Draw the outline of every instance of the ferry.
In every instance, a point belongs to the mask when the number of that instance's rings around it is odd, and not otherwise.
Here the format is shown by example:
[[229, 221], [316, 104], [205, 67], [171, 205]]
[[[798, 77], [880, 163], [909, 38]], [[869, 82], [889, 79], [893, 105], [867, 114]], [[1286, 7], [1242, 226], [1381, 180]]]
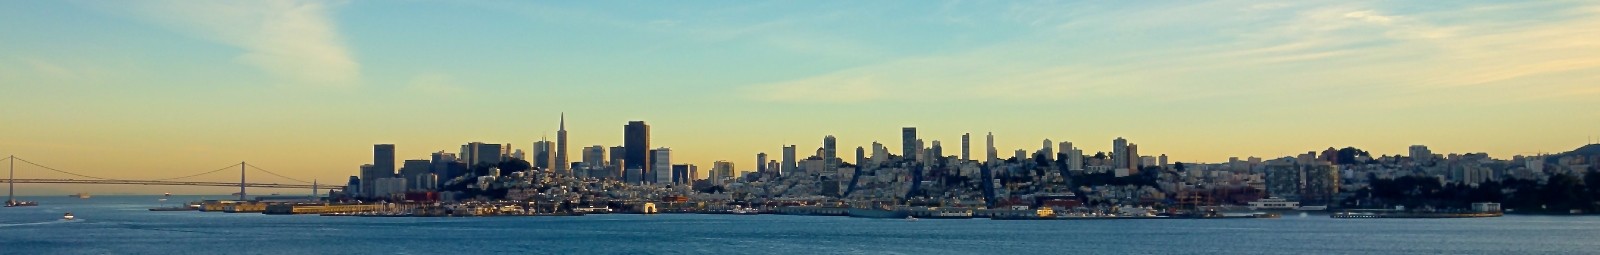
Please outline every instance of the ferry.
[[572, 209], [576, 212], [586, 214], [609, 214], [613, 212], [613, 210], [607, 207], [586, 207], [584, 208], [578, 208]]
[[1294, 210], [1299, 208], [1299, 202], [1293, 201], [1289, 201], [1285, 199], [1276, 197], [1271, 197], [1248, 203], [1251, 210]]
[[738, 215], [755, 215], [760, 214], [760, 210], [753, 208], [747, 208], [736, 206], [732, 210], [731, 208], [730, 213]]

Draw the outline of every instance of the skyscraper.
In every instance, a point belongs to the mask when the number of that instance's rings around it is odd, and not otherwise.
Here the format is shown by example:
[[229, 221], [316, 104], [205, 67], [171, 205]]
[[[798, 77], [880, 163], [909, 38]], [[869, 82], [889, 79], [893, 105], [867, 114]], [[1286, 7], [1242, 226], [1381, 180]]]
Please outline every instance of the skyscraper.
[[564, 111], [561, 115], [560, 124], [558, 131], [558, 135], [554, 160], [556, 173], [571, 174], [568, 155], [567, 131], [565, 130]]
[[652, 162], [653, 168], [650, 172], [651, 172], [650, 178], [655, 178], [649, 182], [665, 184], [672, 183], [672, 166], [670, 156], [670, 148], [662, 147], [652, 150], [652, 158], [649, 160]]
[[590, 147], [585, 148], [582, 153], [583, 161], [588, 167], [595, 168], [600, 168], [606, 166], [606, 154], [605, 147], [601, 145], [595, 145]]
[[796, 153], [796, 145], [786, 145], [783, 149], [781, 168], [776, 174], [781, 176], [781, 175], [792, 172], [797, 168]]
[[734, 166], [733, 162], [723, 161], [715, 161], [713, 167], [711, 174], [709, 178], [712, 185], [724, 185], [728, 179], [733, 178]]
[[607, 176], [616, 179], [622, 179], [623, 175], [626, 152], [626, 148], [623, 146], [613, 146], [608, 149], [609, 163], [605, 166], [607, 170]]
[[757, 172], [765, 174], [769, 171], [766, 166], [767, 158], [767, 154], [763, 152], [757, 154]]
[[915, 158], [916, 153], [919, 148], [917, 144], [917, 133], [915, 127], [904, 127], [902, 130], [902, 141], [903, 145], [902, 156], [908, 158]]
[[1043, 146], [1041, 150], [1042, 157], [1048, 160], [1053, 160], [1055, 154], [1052, 147], [1056, 145], [1050, 140], [1046, 138], [1043, 142]]
[[970, 154], [970, 133], [964, 133], [961, 138], [961, 160], [966, 161], [971, 161]]
[[1128, 145], [1127, 140], [1121, 137], [1119, 137], [1115, 139], [1114, 138], [1112, 150], [1113, 150], [1112, 159], [1114, 169], [1127, 169], [1131, 167], [1128, 164], [1130, 160], [1128, 156], [1127, 145]]
[[373, 163], [368, 166], [363, 166], [361, 179], [362, 178], [364, 185], [362, 185], [362, 194], [372, 195], [376, 186], [371, 184], [375, 180], [385, 178], [391, 178], [396, 174], [395, 163], [395, 146], [392, 144], [374, 144]]
[[541, 140], [534, 142], [531, 149], [533, 158], [529, 160], [532, 166], [536, 168], [547, 169], [556, 169], [555, 152], [555, 143], [541, 138]]
[[[830, 172], [838, 166], [836, 144], [836, 137], [829, 135], [824, 138], [822, 152], [823, 150], [822, 156], [825, 163], [824, 169], [820, 169], [825, 172], [823, 173]], [[806, 171], [814, 171], [809, 169]]]
[[988, 157], [986, 163], [990, 163], [995, 162], [998, 158], [998, 152], [994, 144], [995, 142], [993, 133], [989, 132], [987, 135], [987, 145], [986, 145]]
[[479, 142], [473, 142], [462, 146], [460, 155], [469, 166], [480, 164], [496, 164], [501, 161], [502, 149], [501, 144], [490, 144]]
[[651, 164], [648, 159], [648, 153], [650, 142], [649, 126], [643, 121], [630, 121], [625, 127], [625, 133], [624, 142], [625, 154], [623, 158], [624, 162], [624, 169], [641, 169], [642, 176], [653, 176], [647, 171]]
[[[373, 163], [375, 172], [384, 173], [388, 175], [394, 175], [396, 171], [395, 162], [395, 146], [392, 144], [376, 144], [374, 147], [374, 156]], [[392, 176], [385, 176], [379, 178], [387, 178]]]

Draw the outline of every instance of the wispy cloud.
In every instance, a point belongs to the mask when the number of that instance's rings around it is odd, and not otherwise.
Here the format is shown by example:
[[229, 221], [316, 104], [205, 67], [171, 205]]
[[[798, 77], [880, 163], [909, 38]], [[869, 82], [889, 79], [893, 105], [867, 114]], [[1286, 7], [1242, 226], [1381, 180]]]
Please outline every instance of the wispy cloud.
[[87, 5], [153, 22], [183, 34], [239, 48], [243, 52], [236, 58], [238, 62], [256, 67], [271, 74], [284, 78], [287, 85], [348, 87], [360, 84], [360, 65], [348, 50], [332, 19], [332, 7], [338, 2], [287, 0], [244, 1], [190, 1], [164, 0], [160, 1], [97, 2]]
[[[1515, 90], [1510, 93], [1542, 93], [1565, 90], [1567, 96], [1588, 94], [1599, 81], [1590, 76], [1566, 74], [1600, 71], [1600, 41], [1591, 38], [1600, 32], [1600, 14], [1594, 6], [1553, 6], [1549, 3], [1441, 8], [1400, 8], [1344, 2], [1286, 5], [1263, 5], [1252, 2], [1212, 2], [1194, 5], [1095, 11], [1096, 6], [1027, 6], [994, 15], [1035, 29], [1035, 34], [964, 51], [942, 52], [856, 67], [810, 77], [748, 86], [741, 91], [749, 100], [811, 102], [834, 95], [841, 81], [871, 81], [872, 90], [887, 92], [871, 98], [875, 100], [916, 99], [1031, 99], [1048, 100], [1108, 96], [1186, 100], [1245, 95], [1292, 94], [1362, 85], [1383, 87], [1369, 92], [1417, 99], [1425, 91], [1468, 86], [1489, 86], [1499, 91], [1531, 86], [1550, 87], [1538, 90]], [[1548, 15], [1533, 19], [1507, 12], [1556, 8]], [[1136, 22], [1125, 22], [1131, 17], [1145, 17]], [[1561, 79], [1532, 79], [1555, 75]]]

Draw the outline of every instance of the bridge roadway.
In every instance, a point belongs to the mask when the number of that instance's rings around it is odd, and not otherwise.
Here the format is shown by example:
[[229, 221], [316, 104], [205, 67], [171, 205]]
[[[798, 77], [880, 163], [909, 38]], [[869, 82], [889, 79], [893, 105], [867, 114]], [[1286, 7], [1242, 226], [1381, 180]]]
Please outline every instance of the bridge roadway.
[[[53, 184], [112, 184], [135, 185], [154, 185], [177, 186], [203, 186], [226, 187], [240, 187], [240, 183], [236, 182], [209, 182], [187, 181], [158, 181], [136, 180], [87, 180], [65, 179], [16, 179], [12, 180], [0, 178], [0, 183], [30, 183]], [[262, 183], [244, 183], [244, 187], [263, 188], [289, 188], [308, 189], [312, 188], [333, 189], [343, 189], [345, 186], [332, 185], [292, 184]]]

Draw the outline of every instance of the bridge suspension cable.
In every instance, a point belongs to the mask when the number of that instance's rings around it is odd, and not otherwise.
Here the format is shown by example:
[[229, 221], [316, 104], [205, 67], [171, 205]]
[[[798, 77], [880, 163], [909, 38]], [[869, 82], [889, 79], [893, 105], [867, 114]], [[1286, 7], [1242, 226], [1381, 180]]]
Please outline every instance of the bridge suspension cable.
[[290, 180], [295, 181], [302, 183], [309, 184], [313, 182], [306, 181], [289, 177], [272, 172], [247, 163], [243, 164], [249, 167], [266, 173], [271, 175]]
[[206, 172], [185, 176], [179, 177], [160, 179], [152, 179], [152, 181], [163, 181], [181, 179], [199, 176], [210, 174], [222, 171], [227, 170], [233, 169], [241, 163], [236, 163], [229, 166], [214, 170]]
[[106, 178], [86, 175], [69, 172], [57, 169], [42, 165], [29, 161], [25, 159], [19, 158], [12, 156], [12, 160], [16, 160], [24, 162], [28, 164], [49, 170], [61, 173], [80, 177], [96, 179], [107, 180], [117, 180], [119, 179]]

